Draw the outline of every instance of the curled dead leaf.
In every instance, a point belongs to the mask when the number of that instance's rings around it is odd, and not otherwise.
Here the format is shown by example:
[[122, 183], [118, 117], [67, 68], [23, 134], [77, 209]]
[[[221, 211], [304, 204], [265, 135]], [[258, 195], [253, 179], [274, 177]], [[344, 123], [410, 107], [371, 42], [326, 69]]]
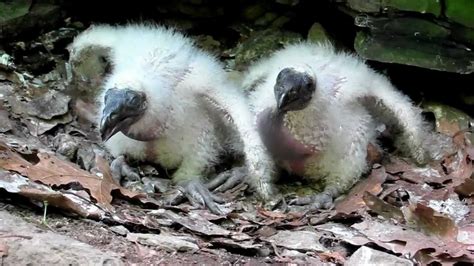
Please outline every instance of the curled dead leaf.
[[444, 238], [451, 239], [455, 238], [457, 234], [457, 228], [454, 221], [448, 217], [436, 212], [436, 211], [431, 208], [420, 203], [410, 205], [408, 209], [410, 210], [411, 214], [411, 221], [413, 221], [417, 224], [420, 229], [429, 234], [436, 235]]
[[13, 151], [5, 144], [0, 141], [0, 167], [7, 170], [14, 171], [29, 178], [30, 180], [37, 181], [50, 186], [59, 186], [77, 184], [88, 191], [92, 197], [96, 200], [98, 204], [110, 210], [114, 208], [110, 205], [112, 198], [111, 191], [118, 190], [125, 196], [131, 198], [140, 196], [142, 194], [129, 191], [121, 187], [107, 176], [103, 177], [95, 175], [81, 169], [75, 164], [62, 160], [51, 154], [45, 153], [37, 153], [38, 162], [34, 164], [26, 160], [17, 153]]
[[466, 179], [463, 183], [456, 187], [455, 188], [455, 192], [459, 194], [460, 195], [467, 197], [471, 197], [474, 196], [474, 179], [470, 178], [471, 179]]
[[366, 206], [363, 197], [365, 192], [369, 192], [377, 196], [383, 190], [381, 185], [385, 182], [387, 175], [383, 166], [372, 170], [371, 174], [365, 179], [359, 182], [348, 194], [343, 200], [337, 203], [335, 208], [338, 213], [346, 214], [350, 214], [359, 211]]
[[403, 214], [401, 210], [398, 208], [392, 205], [377, 197], [369, 192], [366, 191], [363, 196], [363, 200], [367, 207], [372, 211], [386, 218], [387, 219], [393, 219], [399, 222], [403, 222], [404, 220]]

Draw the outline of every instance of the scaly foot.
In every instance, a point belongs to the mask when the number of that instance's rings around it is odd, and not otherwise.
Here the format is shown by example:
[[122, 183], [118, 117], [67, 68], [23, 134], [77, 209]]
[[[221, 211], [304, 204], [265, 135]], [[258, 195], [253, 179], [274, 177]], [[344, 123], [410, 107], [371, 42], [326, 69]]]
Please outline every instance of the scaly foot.
[[135, 172], [133, 168], [129, 166], [124, 155], [122, 155], [117, 157], [117, 158], [113, 160], [110, 166], [112, 175], [113, 178], [120, 184], [123, 177], [125, 177], [130, 181], [136, 181], [140, 180], [140, 178], [139, 174]]
[[225, 215], [228, 211], [224, 208], [226, 207], [219, 205], [225, 202], [223, 199], [210, 192], [208, 188], [203, 183], [199, 178], [183, 181], [177, 184], [177, 187], [167, 192], [165, 197], [165, 201], [167, 205], [176, 205], [183, 201], [186, 197], [193, 206], [199, 206], [206, 207], [212, 212], [219, 215]]

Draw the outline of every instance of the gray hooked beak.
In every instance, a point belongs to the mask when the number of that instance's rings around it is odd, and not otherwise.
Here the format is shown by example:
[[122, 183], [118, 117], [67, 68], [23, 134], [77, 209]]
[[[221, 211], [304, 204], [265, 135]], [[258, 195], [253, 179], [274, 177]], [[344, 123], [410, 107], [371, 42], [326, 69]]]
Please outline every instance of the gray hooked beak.
[[144, 113], [146, 109], [146, 95], [142, 92], [136, 91], [129, 89], [121, 89], [113, 88], [106, 91], [104, 99], [104, 105], [100, 125], [101, 140], [106, 141], [112, 137], [112, 136], [121, 131], [128, 130], [130, 126], [136, 122]]
[[289, 103], [289, 98], [287, 92], [283, 92], [278, 96], [277, 103], [277, 107], [280, 111], [281, 110]]
[[274, 93], [277, 103], [277, 107], [280, 112], [284, 112], [292, 110], [300, 110], [305, 108], [311, 100], [316, 89], [315, 79], [309, 73], [298, 71], [292, 68], [285, 68], [278, 74], [274, 88]]

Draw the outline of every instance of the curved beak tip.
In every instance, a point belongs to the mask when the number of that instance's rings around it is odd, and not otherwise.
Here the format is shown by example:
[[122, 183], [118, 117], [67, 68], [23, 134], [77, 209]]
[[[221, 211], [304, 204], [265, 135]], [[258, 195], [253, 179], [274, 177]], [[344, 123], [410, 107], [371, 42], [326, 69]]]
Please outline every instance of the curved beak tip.
[[102, 141], [104, 141], [104, 142], [111, 138], [114, 134], [118, 132], [117, 127], [118, 126], [114, 126], [110, 123], [110, 119], [106, 118], [108, 117], [103, 117], [101, 120], [100, 125], [100, 129], [99, 129]]
[[278, 109], [282, 109], [286, 104], [287, 98], [285, 93], [283, 94], [281, 94], [277, 101], [277, 107]]

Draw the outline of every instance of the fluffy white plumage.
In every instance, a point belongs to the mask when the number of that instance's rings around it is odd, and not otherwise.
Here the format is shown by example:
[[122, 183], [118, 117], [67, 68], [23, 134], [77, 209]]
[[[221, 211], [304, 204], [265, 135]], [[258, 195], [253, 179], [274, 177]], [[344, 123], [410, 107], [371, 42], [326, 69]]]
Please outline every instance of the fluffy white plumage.
[[[108, 56], [113, 65], [111, 74], [105, 78], [103, 88], [130, 88], [144, 92], [149, 103], [144, 116], [132, 125], [132, 133], [146, 132], [157, 137], [154, 141], [138, 141], [130, 138], [119, 132], [104, 143], [114, 156], [126, 154], [136, 159], [156, 162], [169, 169], [177, 169], [173, 176], [175, 182], [202, 177], [208, 167], [217, 162], [219, 154], [234, 149], [245, 155], [249, 174], [256, 182], [256, 187], [263, 197], [269, 197], [271, 187], [272, 162], [264, 147], [252, 122], [253, 118], [243, 93], [227, 79], [227, 74], [214, 57], [196, 48], [190, 39], [171, 29], [150, 25], [130, 25], [119, 27], [100, 25], [91, 28], [79, 35], [69, 47], [72, 56], [78, 56], [82, 49], [92, 46], [111, 48]], [[103, 95], [98, 100], [103, 103]]]
[[293, 45], [274, 53], [271, 57], [261, 60], [249, 69], [242, 84], [249, 90], [252, 108], [257, 117], [266, 110], [275, 111], [277, 103], [274, 94], [274, 87], [278, 75], [281, 70], [289, 67], [312, 76], [316, 82], [316, 90], [308, 106], [302, 110], [287, 112], [283, 118], [284, 126], [291, 136], [315, 154], [301, 162], [279, 161], [280, 166], [309, 178], [324, 178], [328, 194], [335, 196], [348, 190], [367, 169], [367, 147], [369, 143], [376, 144], [377, 126], [382, 123], [397, 129], [395, 144], [400, 149], [420, 163], [433, 158], [438, 159], [449, 144], [445, 142], [436, 142], [442, 138], [430, 131], [423, 120], [420, 109], [413, 105], [409, 98], [395, 89], [387, 78], [370, 69], [361, 59], [349, 53], [337, 52], [330, 43], [302, 43]]

